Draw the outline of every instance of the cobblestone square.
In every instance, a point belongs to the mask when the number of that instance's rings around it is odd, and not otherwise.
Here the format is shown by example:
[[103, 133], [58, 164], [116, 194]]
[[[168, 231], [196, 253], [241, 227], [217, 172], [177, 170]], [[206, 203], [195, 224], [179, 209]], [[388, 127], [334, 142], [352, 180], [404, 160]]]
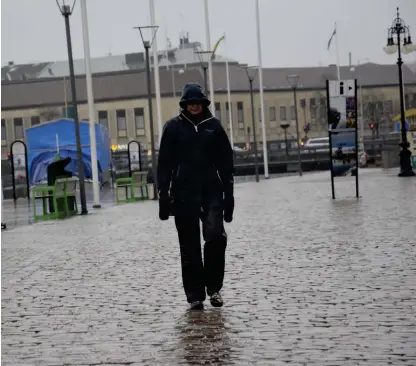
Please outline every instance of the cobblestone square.
[[84, 217], [17, 227], [2, 233], [2, 365], [232, 365], [400, 365], [415, 366], [416, 359], [416, 179], [397, 178], [396, 171], [360, 170], [360, 201], [355, 199], [354, 177], [335, 178], [337, 200], [332, 201], [329, 172], [236, 184], [236, 220], [226, 226], [229, 238], [223, 295], [226, 303], [222, 309], [213, 309], [207, 301], [204, 312], [188, 311], [181, 283], [179, 249], [173, 219], [163, 223], [158, 219], [157, 202], [151, 201], [107, 207]]

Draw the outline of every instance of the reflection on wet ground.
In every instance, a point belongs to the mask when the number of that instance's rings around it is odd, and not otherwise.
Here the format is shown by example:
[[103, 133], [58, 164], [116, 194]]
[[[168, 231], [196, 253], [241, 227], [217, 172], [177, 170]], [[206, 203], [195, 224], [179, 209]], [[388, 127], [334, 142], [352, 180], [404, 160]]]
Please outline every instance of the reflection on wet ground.
[[175, 327], [178, 341], [175, 347], [175, 359], [185, 361], [191, 365], [205, 364], [226, 365], [230, 364], [230, 358], [232, 350], [231, 340], [227, 332], [226, 317], [223, 313], [222, 309], [206, 309], [203, 311], [194, 311], [190, 310], [186, 311], [184, 315], [177, 320]]

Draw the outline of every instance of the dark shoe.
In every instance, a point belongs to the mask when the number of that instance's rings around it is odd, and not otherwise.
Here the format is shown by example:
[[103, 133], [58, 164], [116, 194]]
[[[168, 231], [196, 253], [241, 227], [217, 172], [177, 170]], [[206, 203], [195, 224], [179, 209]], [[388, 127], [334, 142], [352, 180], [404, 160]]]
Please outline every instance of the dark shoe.
[[193, 310], [203, 310], [204, 306], [202, 301], [195, 301], [190, 304], [190, 309]]
[[211, 305], [214, 307], [222, 307], [223, 305], [223, 300], [219, 292], [216, 292], [212, 294], [210, 298]]

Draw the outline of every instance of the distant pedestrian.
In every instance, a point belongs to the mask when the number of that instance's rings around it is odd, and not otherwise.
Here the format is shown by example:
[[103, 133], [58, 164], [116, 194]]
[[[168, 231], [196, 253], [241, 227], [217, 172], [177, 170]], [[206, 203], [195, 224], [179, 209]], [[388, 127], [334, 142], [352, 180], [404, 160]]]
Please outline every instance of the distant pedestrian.
[[[187, 300], [191, 305], [191, 309], [202, 309], [207, 292], [212, 306], [221, 307], [223, 302], [220, 292], [223, 285], [227, 239], [223, 221], [232, 222], [234, 207], [233, 150], [220, 121], [212, 115], [208, 108], [210, 103], [199, 84], [189, 83], [184, 88], [180, 103], [181, 110], [180, 114], [167, 122], [164, 127], [159, 153], [158, 166], [159, 216], [161, 220], [167, 220], [170, 215], [174, 215], [180, 246], [183, 284]], [[202, 223], [202, 231], [205, 242], [204, 249], [204, 262], [201, 253], [200, 230], [200, 219]]]

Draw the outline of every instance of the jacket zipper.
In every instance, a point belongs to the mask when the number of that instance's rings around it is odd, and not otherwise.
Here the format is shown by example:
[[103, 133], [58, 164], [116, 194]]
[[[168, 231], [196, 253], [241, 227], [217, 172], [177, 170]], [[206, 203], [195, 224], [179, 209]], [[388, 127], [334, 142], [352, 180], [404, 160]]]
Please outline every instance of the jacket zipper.
[[194, 124], [189, 118], [188, 119], [186, 115], [182, 114], [184, 118], [192, 124], [195, 129], [196, 132], [198, 132], [198, 126], [205, 122], [206, 122], [214, 118], [213, 116], [206, 119], [197, 124]]

